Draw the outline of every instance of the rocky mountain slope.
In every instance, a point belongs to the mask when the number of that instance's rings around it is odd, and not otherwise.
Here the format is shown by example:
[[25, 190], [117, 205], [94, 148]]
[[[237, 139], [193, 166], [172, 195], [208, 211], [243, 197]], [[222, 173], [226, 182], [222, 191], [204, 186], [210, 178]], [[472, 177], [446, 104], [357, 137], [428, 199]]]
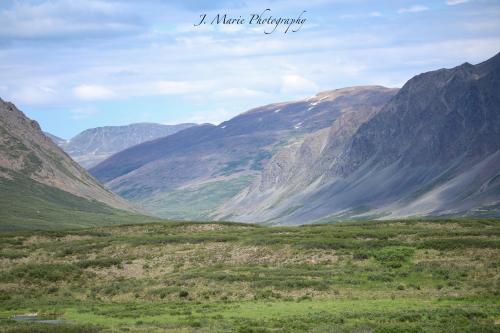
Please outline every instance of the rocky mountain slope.
[[53, 141], [66, 151], [74, 160], [87, 169], [96, 165], [110, 156], [132, 146], [148, 141], [167, 136], [195, 125], [195, 124], [188, 123], [173, 125], [165, 125], [153, 123], [137, 123], [124, 126], [108, 126], [89, 129], [84, 131], [67, 141], [52, 135], [49, 135]]
[[321, 93], [309, 99], [295, 102], [273, 104], [253, 109], [217, 126], [205, 125], [190, 128], [167, 137], [144, 143], [125, 150], [109, 158], [90, 170], [92, 174], [102, 181], [114, 191], [133, 201], [141, 203], [146, 209], [161, 216], [180, 218], [208, 218], [218, 206], [230, 199], [259, 176], [262, 170], [272, 156], [284, 146], [303, 138], [307, 134], [330, 127], [337, 118], [345, 119], [353, 111], [369, 115], [379, 110], [398, 90], [375, 86], [342, 89]]
[[412, 216], [463, 215], [500, 215], [500, 54], [476, 66], [467, 63], [452, 69], [443, 69], [419, 75], [411, 79], [380, 111], [360, 117], [336, 120], [331, 128], [313, 134], [276, 154], [256, 181], [219, 209], [216, 217], [222, 219], [276, 223], [305, 223], [313, 221], [358, 218], [390, 218]]
[[[57, 213], [57, 207], [63, 207], [67, 211], [91, 211], [95, 209], [101, 212], [105, 215], [117, 209], [131, 211], [136, 211], [130, 204], [105, 188], [69, 157], [46, 136], [42, 132], [37, 122], [29, 119], [11, 103], [0, 100], [0, 199], [2, 227], [7, 223], [27, 214], [41, 215]], [[47, 204], [47, 211], [33, 210], [42, 201]]]
[[52, 140], [58, 146], [63, 144], [66, 143], [67, 140], [64, 139], [47, 132], [43, 132], [43, 134]]

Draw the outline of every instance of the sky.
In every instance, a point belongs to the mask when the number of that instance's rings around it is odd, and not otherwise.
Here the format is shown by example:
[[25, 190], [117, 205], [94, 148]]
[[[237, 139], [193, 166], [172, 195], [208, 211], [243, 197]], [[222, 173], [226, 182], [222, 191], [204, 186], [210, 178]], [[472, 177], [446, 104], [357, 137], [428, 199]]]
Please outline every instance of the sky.
[[[426, 71], [457, 66], [465, 62], [479, 63], [500, 52], [500, 0], [375, 1], [371, 0], [252, 0], [146, 0], [142, 1], [80, 0], [0, 0], [0, 98], [14, 103], [30, 117], [38, 121], [44, 130], [67, 139], [88, 128], [142, 122], [169, 124], [188, 122], [217, 124], [249, 109], [270, 103], [302, 99], [322, 91], [357, 85], [381, 85], [389, 87], [400, 87], [413, 76]], [[302, 18], [306, 19], [299, 31], [285, 33], [282, 26], [267, 35], [273, 26], [253, 24], [203, 24], [195, 27], [204, 13], [210, 21], [217, 14], [249, 20], [250, 14], [261, 14], [266, 9], [271, 9], [264, 15], [285, 18], [296, 18], [304, 11]]]

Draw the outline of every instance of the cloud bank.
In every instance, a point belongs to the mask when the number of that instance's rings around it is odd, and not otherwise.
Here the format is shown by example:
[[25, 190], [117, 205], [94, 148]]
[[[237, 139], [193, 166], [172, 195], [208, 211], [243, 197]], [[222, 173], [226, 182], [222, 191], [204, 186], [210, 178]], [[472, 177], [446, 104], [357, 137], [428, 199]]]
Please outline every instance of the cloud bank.
[[[494, 0], [472, 1], [460, 0], [407, 2], [403, 1], [334, 0], [218, 1], [149, 1], [59, 0], [7, 1], [0, 2], [0, 69], [2, 73], [0, 92], [2, 98], [11, 100], [41, 122], [44, 128], [62, 136], [69, 136], [87, 127], [125, 123], [144, 120], [169, 123], [195, 120], [201, 122], [221, 121], [256, 106], [268, 103], [307, 97], [320, 91], [361, 84], [380, 84], [388, 86], [401, 86], [409, 77], [424, 71], [456, 65], [466, 61], [474, 63], [485, 59], [500, 51], [500, 4]], [[230, 13], [234, 16], [261, 12], [270, 7], [273, 13], [292, 17], [306, 10], [307, 22], [298, 33], [264, 35], [265, 27], [245, 26], [215, 26], [193, 27], [201, 14]]]

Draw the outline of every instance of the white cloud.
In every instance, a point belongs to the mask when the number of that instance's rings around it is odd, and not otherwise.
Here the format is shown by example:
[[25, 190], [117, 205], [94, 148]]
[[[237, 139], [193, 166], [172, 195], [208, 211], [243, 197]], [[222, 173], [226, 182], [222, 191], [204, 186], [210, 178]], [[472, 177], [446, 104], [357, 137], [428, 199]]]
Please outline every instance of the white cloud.
[[448, 5], [452, 6], [461, 4], [469, 2], [469, 0], [447, 0], [446, 3]]
[[[177, 25], [176, 24], [175, 30], [176, 32], [181, 33], [194, 33], [192, 32], [201, 33], [207, 33], [211, 32], [215, 30], [216, 26], [212, 25], [202, 25], [196, 26], [195, 27], [193, 23], [181, 23]], [[170, 31], [164, 31], [167, 33]]]
[[[468, 1], [468, 5], [458, 5], [462, 0], [441, 0], [441, 6], [457, 4], [453, 9], [462, 14], [448, 16], [408, 14], [432, 8], [432, 4], [418, 0], [397, 2], [401, 13], [409, 13], [386, 19], [378, 19], [390, 14], [385, 7], [375, 7], [367, 1], [313, 0], [308, 2], [308, 22], [300, 32], [284, 36], [279, 33], [263, 35], [262, 26], [246, 27], [240, 32], [223, 31], [223, 26], [192, 27], [199, 11], [184, 13], [163, 11], [159, 1], [146, 2], [94, 0], [38, 0], [34, 1], [12, 1], [13, 5], [0, 6], [0, 70], [4, 87], [0, 96], [27, 106], [43, 106], [44, 113], [59, 106], [66, 110], [89, 105], [86, 101], [113, 99], [109, 104], [92, 103], [102, 108], [95, 121], [107, 117], [122, 121], [115, 111], [106, 112], [106, 107], [116, 108], [118, 101], [133, 97], [151, 113], [154, 121], [188, 120], [218, 122], [250, 108], [269, 103], [300, 98], [320, 91], [361, 84], [399, 85], [414, 75], [424, 71], [456, 65], [466, 61], [476, 63], [498, 52], [498, 4], [488, 1]], [[291, 0], [294, 4], [291, 11], [289, 1], [277, 1], [272, 11], [285, 15], [301, 12], [304, 1]], [[338, 21], [339, 11], [349, 13], [350, 22]], [[128, 24], [138, 24], [139, 34], [126, 32]], [[127, 110], [127, 118], [141, 118], [138, 110]], [[247, 10], [248, 1], [239, 10], [245, 15], [258, 9]], [[311, 1], [325, 7], [312, 11]], [[85, 110], [79, 113], [74, 112], [75, 118], [92, 111]], [[54, 124], [61, 120], [49, 114]], [[117, 37], [107, 33], [124, 32]], [[87, 3], [98, 7], [86, 9]]]
[[421, 12], [429, 10], [429, 8], [425, 6], [421, 5], [416, 5], [406, 8], [402, 8], [398, 10], [398, 13], [402, 14], [403, 13], [412, 13]]
[[97, 38], [107, 38], [111, 35], [120, 35], [138, 33], [143, 27], [141, 20], [131, 12], [126, 5], [114, 1], [90, 0], [86, 1], [78, 0], [55, 0], [44, 2], [13, 1], [12, 6], [0, 10], [0, 37], [16, 40], [21, 39], [51, 39], [66, 38], [82, 36]]
[[167, 125], [172, 125], [186, 122], [187, 123], [194, 123], [201, 124], [208, 123], [216, 125], [228, 120], [237, 115], [241, 113], [241, 110], [233, 109], [229, 109], [221, 107], [217, 107], [213, 110], [198, 111], [188, 116], [163, 123]]
[[240, 99], [249, 98], [262, 97], [267, 95], [265, 92], [257, 90], [245, 88], [230, 88], [226, 89], [220, 90], [214, 93], [214, 96], [219, 99]]
[[44, 105], [53, 103], [54, 99], [57, 98], [57, 91], [53, 88], [48, 86], [38, 85], [27, 85], [14, 90], [9, 94], [14, 102], [19, 102], [23, 104], [32, 105]]
[[171, 81], [161, 80], [163, 81], [154, 82], [151, 86], [146, 89], [142, 89], [142, 93], [146, 94], [161, 95], [179, 95], [201, 91], [206, 90], [210, 87], [211, 83], [207, 81], [206, 82], [194, 81]]
[[235, 24], [221, 24], [223, 25], [218, 25], [218, 30], [225, 33], [232, 33], [241, 32], [244, 28], [244, 26]]
[[109, 88], [103, 86], [97, 85], [86, 85], [82, 85], [76, 86], [73, 90], [74, 95], [79, 99], [84, 100], [96, 100], [107, 99], [115, 97], [114, 91]]
[[293, 94], [295, 95], [302, 94], [306, 95], [317, 90], [318, 88], [316, 84], [312, 81], [299, 75], [292, 74], [294, 75], [284, 75], [282, 78], [282, 83], [281, 92], [285, 94]]
[[73, 88], [73, 94], [77, 99], [89, 101], [96, 100], [116, 99], [118, 98], [135, 96], [174, 95], [182, 96], [200, 92], [205, 93], [211, 89], [213, 84], [211, 81], [190, 81], [159, 80], [159, 81], [126, 83], [115, 82], [112, 86], [94, 85], [82, 84]]

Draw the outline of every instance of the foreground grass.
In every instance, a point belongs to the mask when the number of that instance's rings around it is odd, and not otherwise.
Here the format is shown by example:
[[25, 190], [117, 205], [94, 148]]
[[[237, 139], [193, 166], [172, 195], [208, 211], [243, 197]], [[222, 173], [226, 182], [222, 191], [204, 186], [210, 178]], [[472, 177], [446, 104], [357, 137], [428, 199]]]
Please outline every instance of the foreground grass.
[[[0, 332], [390, 332], [500, 332], [500, 270], [500, 222], [495, 220], [451, 221], [403, 221], [348, 223], [333, 225], [270, 228], [228, 223], [170, 223], [96, 228], [72, 231], [0, 233]], [[66, 321], [63, 325], [21, 323], [8, 320], [10, 316], [29, 312], [57, 315]]]

